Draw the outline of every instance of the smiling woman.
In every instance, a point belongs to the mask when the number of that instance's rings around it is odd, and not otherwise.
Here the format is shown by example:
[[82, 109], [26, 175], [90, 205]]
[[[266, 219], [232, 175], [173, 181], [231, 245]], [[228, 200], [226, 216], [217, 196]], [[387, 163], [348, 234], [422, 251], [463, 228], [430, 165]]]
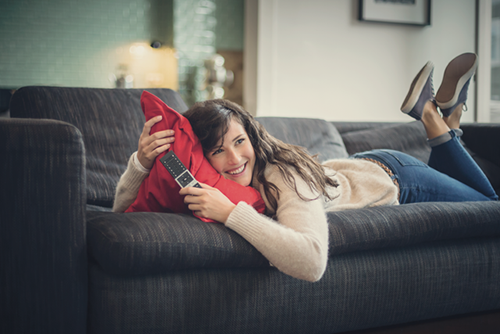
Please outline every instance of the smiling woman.
[[251, 143], [246, 132], [241, 124], [233, 118], [230, 122], [227, 132], [224, 137], [219, 140], [219, 142], [213, 150], [207, 154], [207, 158], [212, 166], [227, 179], [232, 180], [244, 186], [250, 185], [252, 178], [255, 161], [255, 153]]
[[[326, 175], [324, 168], [302, 148], [285, 143], [273, 137], [246, 111], [236, 104], [226, 100], [210, 100], [197, 103], [183, 114], [189, 121], [194, 132], [201, 142], [205, 156], [216, 170], [227, 179], [233, 180], [241, 185], [251, 186], [259, 191], [266, 205], [266, 214], [259, 214], [253, 207], [242, 201], [234, 205], [218, 190], [202, 183], [202, 189], [191, 187], [181, 189], [178, 193], [184, 196], [184, 201], [198, 216], [217, 220], [236, 232], [248, 241], [258, 250], [277, 268], [283, 272], [296, 278], [311, 281], [318, 281], [325, 271], [328, 257], [328, 229], [324, 207], [324, 199], [333, 199], [338, 195], [336, 191], [336, 179]], [[161, 139], [151, 136], [145, 141], [140, 141], [137, 159], [131, 158], [125, 175], [133, 175], [127, 179], [122, 178], [117, 186], [115, 204], [123, 201], [125, 197], [134, 197], [138, 194], [128, 194], [124, 197], [124, 188], [132, 189], [130, 181], [141, 182], [147, 177], [148, 171], [140, 168], [151, 168], [151, 159], [142, 159], [162, 150], [173, 141], [169, 140], [170, 134]]]
[[[304, 200], [311, 200], [312, 197], [303, 196], [297, 189], [296, 176], [302, 178], [310, 190], [322, 194], [329, 199], [334, 198], [327, 192], [327, 187], [336, 187], [337, 183], [326, 175], [322, 166], [301, 147], [285, 143], [272, 136], [245, 110], [237, 104], [227, 100], [216, 99], [197, 103], [184, 114], [192, 126], [193, 130], [201, 142], [206, 156], [210, 162], [218, 160], [213, 153], [221, 153], [226, 148], [230, 148], [230, 152], [222, 156], [221, 169], [215, 168], [227, 175], [227, 171], [233, 172], [240, 167], [247, 161], [251, 162], [252, 173], [245, 173], [244, 181], [250, 175], [252, 180], [262, 185], [265, 196], [273, 210], [277, 210], [277, 199], [283, 190], [275, 185], [266, 178], [265, 174], [270, 164], [274, 166], [289, 189], [294, 189], [298, 197]], [[238, 147], [238, 139], [243, 139], [247, 138], [254, 152], [245, 151], [242, 157], [231, 157], [233, 153], [243, 152], [249, 146]], [[223, 144], [228, 140], [233, 141], [232, 145]], [[253, 182], [252, 187], [259, 189]], [[233, 158], [239, 159], [240, 164]], [[229, 158], [223, 159], [229, 154]], [[254, 154], [253, 163], [251, 158]], [[241, 143], [245, 143], [244, 139]]]

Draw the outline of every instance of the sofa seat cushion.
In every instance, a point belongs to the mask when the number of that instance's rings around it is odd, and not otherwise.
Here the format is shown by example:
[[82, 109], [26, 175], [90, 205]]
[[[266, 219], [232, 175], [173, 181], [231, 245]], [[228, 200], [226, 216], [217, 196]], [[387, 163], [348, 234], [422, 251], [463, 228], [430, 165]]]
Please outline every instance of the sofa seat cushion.
[[[207, 224], [191, 216], [178, 214], [158, 213], [126, 213], [92, 212], [88, 211], [88, 240], [90, 256], [107, 272], [113, 274], [136, 275], [158, 274], [173, 270], [200, 268], [237, 268], [266, 267], [270, 264], [257, 250], [244, 239], [221, 224]], [[329, 231], [329, 255], [333, 256], [344, 253], [406, 246], [452, 239], [496, 236], [500, 235], [500, 202], [466, 202], [464, 203], [422, 203], [335, 212], [328, 213]]]
[[500, 202], [496, 201], [488, 202], [462, 202], [458, 203], [446, 202], [433, 202], [419, 203], [334, 212], [328, 212], [329, 230], [330, 255], [375, 249], [399, 247], [444, 240], [496, 236], [500, 236]]
[[223, 224], [208, 224], [192, 216], [181, 214], [145, 212], [129, 213], [120, 213], [87, 211], [87, 232], [89, 254], [106, 272], [114, 274], [137, 275], [150, 275], [172, 270], [196, 268], [214, 268], [225, 267], [229, 268], [269, 266], [269, 262], [252, 246], [244, 239], [236, 233], [228, 229]]

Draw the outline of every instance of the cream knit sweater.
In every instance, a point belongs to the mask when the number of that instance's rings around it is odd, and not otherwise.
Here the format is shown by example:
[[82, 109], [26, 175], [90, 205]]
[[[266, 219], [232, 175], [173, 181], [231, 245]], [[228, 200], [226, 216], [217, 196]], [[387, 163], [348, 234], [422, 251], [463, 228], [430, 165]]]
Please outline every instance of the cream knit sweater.
[[[272, 265], [284, 273], [296, 278], [314, 282], [321, 278], [326, 268], [328, 256], [328, 229], [326, 211], [334, 211], [384, 205], [398, 204], [397, 197], [398, 190], [384, 170], [372, 162], [354, 159], [338, 159], [328, 161], [323, 164], [328, 175], [337, 181], [338, 187], [329, 189], [329, 193], [336, 199], [326, 202], [322, 195], [318, 197], [300, 177], [295, 177], [297, 188], [303, 197], [315, 200], [303, 201], [295, 191], [287, 186], [274, 166], [269, 166], [265, 172], [266, 179], [276, 185], [280, 190], [276, 212], [272, 210], [265, 196], [262, 185], [254, 180], [252, 186], [259, 190], [266, 204], [267, 210], [266, 215], [259, 214], [249, 205], [243, 202], [238, 203], [228, 219], [225, 225], [242, 236], [266, 257]], [[135, 200], [142, 182], [149, 174], [138, 167], [134, 152], [130, 159], [127, 168], [117, 186], [113, 212], [124, 212]], [[275, 219], [268, 218], [272, 215]]]

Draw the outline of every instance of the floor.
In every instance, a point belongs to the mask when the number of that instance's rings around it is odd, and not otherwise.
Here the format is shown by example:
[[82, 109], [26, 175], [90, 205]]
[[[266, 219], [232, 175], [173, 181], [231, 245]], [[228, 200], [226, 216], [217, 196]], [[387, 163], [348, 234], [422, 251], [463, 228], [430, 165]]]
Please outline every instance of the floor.
[[472, 334], [496, 334], [500, 333], [500, 310], [495, 311], [458, 317], [454, 317], [429, 321], [382, 328], [348, 332], [344, 334]]

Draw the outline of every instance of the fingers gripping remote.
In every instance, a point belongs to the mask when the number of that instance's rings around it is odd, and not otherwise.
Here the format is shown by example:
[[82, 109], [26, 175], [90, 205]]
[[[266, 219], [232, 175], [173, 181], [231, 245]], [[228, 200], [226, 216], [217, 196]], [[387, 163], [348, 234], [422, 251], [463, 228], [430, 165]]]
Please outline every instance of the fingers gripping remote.
[[160, 157], [160, 161], [167, 170], [170, 173], [181, 188], [189, 187], [193, 187], [202, 188], [201, 186], [173, 151], [169, 151], [166, 155], [161, 158]]

